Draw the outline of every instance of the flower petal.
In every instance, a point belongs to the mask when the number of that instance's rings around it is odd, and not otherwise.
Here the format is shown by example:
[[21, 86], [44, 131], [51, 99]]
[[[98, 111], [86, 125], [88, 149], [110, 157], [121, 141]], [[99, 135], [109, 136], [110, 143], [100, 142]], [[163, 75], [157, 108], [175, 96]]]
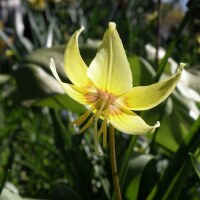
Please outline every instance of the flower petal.
[[143, 119], [133, 112], [129, 110], [125, 109], [120, 109], [115, 107], [112, 111], [113, 111], [112, 114], [111, 113], [109, 117], [110, 122], [114, 127], [120, 131], [128, 134], [137, 135], [141, 135], [153, 132], [155, 129], [156, 128], [160, 126], [160, 124], [158, 121], [154, 126], [150, 126], [145, 123]]
[[74, 85], [81, 87], [87, 87], [87, 86], [89, 83], [90, 82], [87, 76], [87, 72], [88, 68], [82, 59], [82, 57], [81, 57], [78, 45], [78, 38], [80, 34], [84, 29], [83, 25], [81, 28], [72, 35], [67, 45], [64, 56], [64, 69], [67, 76]]
[[176, 86], [180, 78], [182, 70], [185, 65], [184, 63], [181, 63], [179, 68], [176, 74], [170, 78], [164, 81], [158, 82], [158, 83], [147, 86], [141, 86], [132, 88], [129, 92], [119, 97], [117, 101], [124, 106], [125, 106], [130, 109], [135, 110], [145, 110], [150, 109], [156, 106], [166, 99], [172, 92]]
[[60, 84], [66, 93], [68, 95], [73, 99], [80, 103], [86, 105], [84, 104], [88, 104], [87, 102], [84, 94], [88, 92], [88, 91], [84, 89], [80, 89], [80, 88], [71, 84], [63, 83], [59, 77], [56, 70], [55, 64], [53, 59], [51, 57], [50, 64], [50, 68], [54, 76]]
[[110, 92], [116, 95], [120, 95], [125, 93], [129, 91], [132, 87], [132, 75], [128, 61], [124, 50], [123, 45], [117, 31], [116, 32], [116, 27], [115, 23], [111, 22], [110, 21], [108, 30], [106, 31], [104, 35], [103, 42], [100, 47], [98, 51], [96, 56], [90, 65], [88, 71], [88, 76], [98, 88], [102, 89], [102, 90]]

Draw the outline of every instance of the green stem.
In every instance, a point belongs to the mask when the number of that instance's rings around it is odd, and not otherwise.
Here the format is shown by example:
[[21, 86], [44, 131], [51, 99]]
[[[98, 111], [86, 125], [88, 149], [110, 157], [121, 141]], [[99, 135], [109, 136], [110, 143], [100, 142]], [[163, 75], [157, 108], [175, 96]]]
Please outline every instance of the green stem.
[[115, 141], [114, 132], [114, 128], [110, 123], [110, 132], [109, 136], [110, 142], [110, 156], [111, 166], [113, 182], [114, 184], [115, 194], [114, 194], [112, 199], [115, 199], [115, 195], [116, 193], [117, 200], [122, 200], [120, 188], [119, 183], [117, 168], [116, 160], [115, 147]]

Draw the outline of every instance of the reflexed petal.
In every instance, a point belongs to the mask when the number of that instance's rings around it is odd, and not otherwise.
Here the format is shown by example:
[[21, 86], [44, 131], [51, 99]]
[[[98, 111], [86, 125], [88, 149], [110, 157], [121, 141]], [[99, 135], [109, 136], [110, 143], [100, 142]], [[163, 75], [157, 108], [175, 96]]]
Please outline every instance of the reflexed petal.
[[155, 129], [156, 128], [160, 126], [160, 124], [158, 121], [154, 126], [150, 126], [145, 123], [143, 119], [138, 116], [138, 115], [131, 111], [126, 109], [120, 110], [117, 108], [113, 108], [113, 111], [111, 115], [109, 116], [110, 122], [115, 128], [122, 132], [129, 134], [137, 135], [141, 135], [153, 132]]
[[87, 90], [81, 89], [78, 87], [71, 84], [63, 83], [59, 77], [56, 70], [55, 64], [52, 58], [51, 57], [50, 64], [50, 68], [54, 76], [60, 84], [66, 93], [68, 95], [73, 99], [82, 104], [88, 104], [85, 97], [84, 93], [87, 93]]
[[67, 76], [73, 84], [77, 86], [82, 87], [88, 86], [89, 82], [90, 82], [87, 76], [87, 72], [88, 68], [82, 59], [82, 57], [81, 57], [78, 45], [78, 38], [80, 34], [83, 30], [84, 28], [82, 27], [72, 35], [67, 45], [64, 56], [64, 69]]
[[121, 96], [117, 101], [128, 108], [134, 110], [143, 110], [150, 109], [156, 106], [166, 99], [172, 92], [176, 86], [180, 78], [182, 70], [185, 65], [186, 64], [181, 63], [179, 68], [176, 74], [170, 78], [164, 81], [159, 82], [148, 86], [144, 86], [134, 87], [129, 92], [124, 95]]
[[116, 32], [116, 27], [115, 23], [111, 22], [110, 24], [109, 22], [109, 28], [105, 33], [103, 40], [103, 42], [100, 47], [98, 51], [96, 56], [90, 65], [88, 71], [88, 76], [98, 88], [99, 88], [117, 95], [120, 95], [125, 93], [129, 91], [132, 87], [132, 75], [128, 61], [124, 50], [123, 45], [117, 31]]

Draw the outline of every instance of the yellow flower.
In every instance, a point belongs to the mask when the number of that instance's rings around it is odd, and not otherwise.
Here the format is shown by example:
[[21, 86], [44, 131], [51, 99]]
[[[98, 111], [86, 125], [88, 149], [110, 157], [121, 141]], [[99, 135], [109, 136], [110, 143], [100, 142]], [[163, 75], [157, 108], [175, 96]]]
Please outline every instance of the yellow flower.
[[[180, 64], [180, 67], [176, 74], [167, 80], [147, 86], [133, 87], [132, 84], [132, 75], [128, 61], [120, 38], [116, 29], [116, 24], [110, 21], [108, 30], [104, 33], [103, 41], [94, 59], [88, 68], [81, 57], [78, 46], [78, 37], [84, 28], [82, 27], [73, 34], [67, 46], [64, 57], [64, 69], [67, 76], [73, 84], [64, 83], [61, 81], [57, 73], [53, 59], [50, 62], [50, 67], [54, 76], [69, 96], [80, 103], [85, 105], [89, 108], [87, 112], [72, 123], [80, 127], [80, 132], [84, 131], [94, 123], [95, 130], [94, 134], [95, 148], [97, 145], [97, 136], [103, 135], [103, 146], [106, 146], [107, 130], [107, 124], [111, 125], [122, 132], [135, 135], [146, 134], [154, 131], [155, 128], [159, 127], [159, 121], [153, 126], [147, 125], [142, 118], [141, 118], [131, 110], [140, 111], [150, 109], [156, 106], [167, 98], [174, 89], [181, 75], [181, 73], [184, 63]], [[97, 121], [100, 119], [104, 120], [99, 130], [97, 130]]]

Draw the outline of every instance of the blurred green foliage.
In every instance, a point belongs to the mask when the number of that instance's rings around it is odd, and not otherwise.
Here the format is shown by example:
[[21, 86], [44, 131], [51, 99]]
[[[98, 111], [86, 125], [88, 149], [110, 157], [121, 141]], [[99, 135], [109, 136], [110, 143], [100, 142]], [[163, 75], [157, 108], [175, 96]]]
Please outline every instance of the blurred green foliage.
[[[113, 187], [107, 148], [103, 150], [103, 156], [94, 155], [93, 138], [93, 130], [89, 129], [83, 134], [78, 135], [78, 130], [69, 124], [87, 109], [66, 96], [51, 74], [49, 68], [49, 61], [52, 56], [55, 60], [59, 75], [63, 80], [68, 81], [63, 70], [63, 55], [66, 44], [71, 34], [83, 24], [85, 29], [80, 40], [80, 50], [85, 61], [88, 65], [95, 55], [101, 38], [109, 22], [113, 21], [117, 24], [117, 28], [127, 53], [133, 75], [134, 85], [146, 85], [154, 82], [157, 72], [157, 64], [155, 53], [153, 59], [149, 59], [149, 53], [145, 49], [145, 45], [151, 43], [154, 47], [158, 43], [167, 50], [167, 58], [172, 57], [178, 62], [184, 62], [189, 63], [189, 67], [185, 70], [186, 74], [178, 88], [168, 100], [156, 108], [144, 113], [140, 113], [149, 124], [153, 124], [156, 120], [161, 120], [161, 127], [153, 134], [146, 137], [131, 137], [119, 132], [116, 133], [116, 150], [119, 173], [123, 175], [121, 179], [121, 186], [123, 198], [128, 200], [159, 199], [200, 199], [199, 164], [199, 151], [200, 129], [199, 114], [200, 56], [200, 21], [198, 13], [200, 2], [196, 0], [191, 0], [185, 12], [178, 5], [179, 1], [172, 1], [168, 3], [162, 3], [158, 9], [158, 1], [133, 1], [129, 0], [113, 1], [93, 1], [89, 0], [67, 1], [32, 1], [21, 0], [12, 5], [5, 1], [0, 2], [0, 21], [0, 141], [0, 200], [28, 197], [42, 199], [65, 200], [112, 199]], [[161, 70], [162, 75], [169, 76], [173, 64], [168, 60]], [[163, 58], [158, 56], [158, 63], [163, 63]], [[183, 92], [189, 93], [184, 97]]]

